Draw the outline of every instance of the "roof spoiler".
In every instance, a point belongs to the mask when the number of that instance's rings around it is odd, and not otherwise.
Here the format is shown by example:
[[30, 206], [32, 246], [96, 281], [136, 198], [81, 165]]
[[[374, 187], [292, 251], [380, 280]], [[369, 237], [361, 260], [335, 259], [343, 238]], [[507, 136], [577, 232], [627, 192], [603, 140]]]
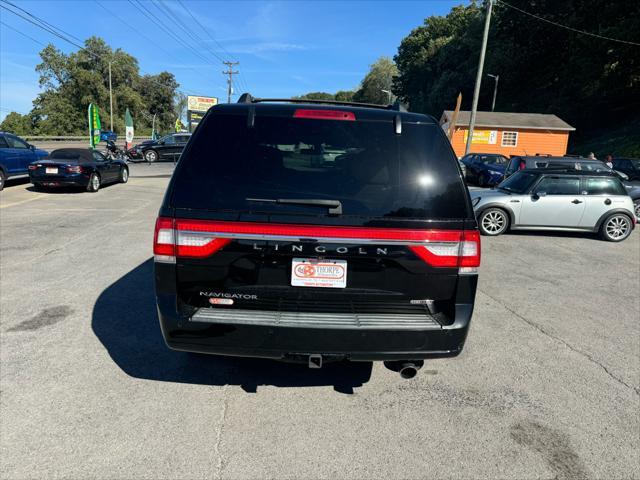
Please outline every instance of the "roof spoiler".
[[350, 106], [382, 109], [403, 112], [408, 112], [406, 105], [403, 104], [398, 101], [391, 105], [384, 105], [365, 103], [328, 100], [295, 99], [273, 98], [257, 98], [248, 93], [244, 93], [239, 98], [237, 103], [248, 104], [271, 102], [310, 104], [322, 104], [331, 105]]

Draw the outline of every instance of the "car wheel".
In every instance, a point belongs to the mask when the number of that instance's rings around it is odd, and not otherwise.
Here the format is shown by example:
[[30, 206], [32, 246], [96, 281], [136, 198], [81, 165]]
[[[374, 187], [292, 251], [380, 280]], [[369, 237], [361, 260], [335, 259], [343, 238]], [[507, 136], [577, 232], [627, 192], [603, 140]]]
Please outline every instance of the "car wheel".
[[144, 157], [147, 162], [152, 163], [158, 160], [158, 153], [154, 150], [149, 150], [144, 153]]
[[634, 209], [637, 220], [640, 222], [640, 199], [636, 199], [635, 201], [634, 199]]
[[3, 170], [0, 169], [0, 191], [2, 191], [4, 187], [6, 180], [6, 175]]
[[43, 186], [44, 185], [38, 184], [33, 184], [34, 191], [41, 192], [45, 190]]
[[129, 177], [129, 173], [128, 168], [124, 167], [122, 167], [120, 172], [120, 176], [119, 179], [120, 183], [127, 183]]
[[613, 214], [604, 221], [600, 229], [600, 236], [605, 240], [613, 242], [618, 242], [622, 241], [628, 237], [632, 230], [632, 219], [628, 216], [624, 214]]
[[482, 235], [495, 236], [500, 235], [506, 232], [509, 226], [509, 216], [505, 211], [498, 208], [491, 208], [482, 212], [478, 219], [479, 229]]
[[92, 192], [97, 192], [101, 186], [101, 182], [100, 178], [98, 174], [94, 172], [94, 173], [91, 174], [87, 188], [87, 191]]

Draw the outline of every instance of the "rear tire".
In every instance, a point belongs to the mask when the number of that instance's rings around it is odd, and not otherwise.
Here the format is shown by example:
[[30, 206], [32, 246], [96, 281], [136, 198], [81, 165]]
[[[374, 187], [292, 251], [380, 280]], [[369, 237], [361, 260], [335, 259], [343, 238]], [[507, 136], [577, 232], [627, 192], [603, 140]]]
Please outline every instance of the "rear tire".
[[129, 177], [129, 173], [128, 168], [124, 167], [122, 167], [120, 173], [119, 182], [122, 183], [127, 183]]
[[87, 191], [94, 193], [98, 191], [101, 185], [101, 183], [100, 176], [96, 173], [95, 172], [91, 174], [87, 188]]
[[481, 213], [478, 219], [478, 226], [481, 234], [488, 236], [497, 236], [503, 234], [508, 230], [510, 221], [508, 213], [499, 208], [489, 208]]
[[634, 199], [634, 209], [637, 221], [640, 222], [640, 199], [636, 199], [635, 201]]
[[5, 185], [6, 179], [6, 175], [2, 169], [0, 169], [0, 191], [2, 191]]
[[600, 228], [600, 237], [604, 240], [612, 242], [620, 242], [628, 238], [632, 231], [632, 219], [628, 216], [619, 212], [618, 214], [613, 214], [605, 219]]
[[149, 150], [144, 153], [144, 158], [148, 163], [152, 163], [156, 162], [159, 158], [157, 151], [153, 150]]

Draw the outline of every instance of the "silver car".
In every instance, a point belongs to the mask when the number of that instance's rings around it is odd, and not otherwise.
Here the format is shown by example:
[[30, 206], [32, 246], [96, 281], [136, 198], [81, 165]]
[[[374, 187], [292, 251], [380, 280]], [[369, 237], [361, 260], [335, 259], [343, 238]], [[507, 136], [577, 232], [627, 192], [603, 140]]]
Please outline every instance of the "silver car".
[[636, 221], [633, 202], [618, 178], [610, 173], [581, 172], [579, 171], [526, 169], [515, 173], [492, 190], [478, 190], [470, 192], [473, 206], [481, 234], [495, 236], [510, 230], [552, 230], [598, 232], [604, 240], [618, 242], [627, 238], [635, 227]]

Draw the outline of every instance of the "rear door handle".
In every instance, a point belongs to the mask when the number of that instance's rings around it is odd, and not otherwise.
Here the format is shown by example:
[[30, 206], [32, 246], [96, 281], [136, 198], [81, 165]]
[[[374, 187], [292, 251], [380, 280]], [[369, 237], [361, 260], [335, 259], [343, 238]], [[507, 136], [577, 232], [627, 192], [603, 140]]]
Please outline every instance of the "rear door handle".
[[579, 204], [584, 203], [581, 200], [575, 199], [571, 202], [574, 204]]

